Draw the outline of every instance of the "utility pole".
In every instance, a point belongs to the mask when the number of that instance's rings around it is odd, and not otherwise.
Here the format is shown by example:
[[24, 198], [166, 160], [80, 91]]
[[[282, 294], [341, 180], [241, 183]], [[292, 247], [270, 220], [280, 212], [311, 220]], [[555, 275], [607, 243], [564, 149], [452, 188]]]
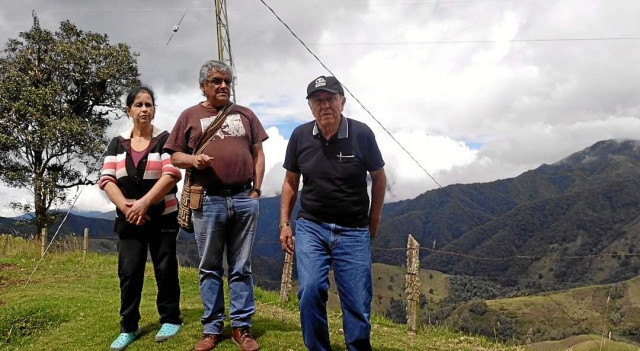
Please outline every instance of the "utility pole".
[[[227, 11], [227, 0], [215, 0], [215, 1], [217, 31], [218, 53], [218, 59], [223, 62], [227, 63], [235, 71], [231, 48], [231, 40], [229, 34], [229, 29]], [[235, 104], [236, 98], [236, 94], [235, 87], [236, 79], [234, 76], [234, 83], [231, 87], [233, 101]]]

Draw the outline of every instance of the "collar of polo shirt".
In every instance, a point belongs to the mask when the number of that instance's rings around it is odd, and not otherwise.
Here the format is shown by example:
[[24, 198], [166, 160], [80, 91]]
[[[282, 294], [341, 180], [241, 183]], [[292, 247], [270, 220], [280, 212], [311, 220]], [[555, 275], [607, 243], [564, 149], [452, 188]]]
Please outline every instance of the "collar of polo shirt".
[[[338, 137], [339, 139], [348, 138], [348, 127], [347, 118], [343, 115], [341, 115], [341, 119], [339, 128], [338, 133]], [[321, 132], [320, 131], [318, 127], [317, 122], [315, 122], [314, 125], [312, 134], [315, 136], [319, 134]]]

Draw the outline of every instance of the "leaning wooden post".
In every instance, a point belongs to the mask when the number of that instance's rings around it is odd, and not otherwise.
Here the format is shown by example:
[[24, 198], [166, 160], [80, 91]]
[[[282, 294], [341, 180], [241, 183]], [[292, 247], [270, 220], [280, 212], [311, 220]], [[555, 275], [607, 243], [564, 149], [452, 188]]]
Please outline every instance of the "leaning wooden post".
[[85, 260], [88, 252], [89, 242], [89, 228], [84, 228], [83, 250], [83, 260]]
[[8, 243], [8, 239], [9, 235], [8, 234], [4, 234], [6, 235], [3, 235], [3, 256], [6, 256], [7, 252]]
[[420, 324], [420, 305], [420, 289], [419, 266], [419, 243], [410, 234], [409, 236], [407, 246], [407, 270], [405, 287], [408, 331], [409, 335], [416, 335]]
[[280, 303], [286, 303], [289, 299], [290, 293], [292, 286], [292, 276], [293, 258], [293, 254], [285, 253], [285, 257], [282, 276], [281, 280], [280, 299]]
[[45, 228], [43, 228], [41, 232], [41, 257], [43, 257], [45, 253], [47, 240], [47, 229]]

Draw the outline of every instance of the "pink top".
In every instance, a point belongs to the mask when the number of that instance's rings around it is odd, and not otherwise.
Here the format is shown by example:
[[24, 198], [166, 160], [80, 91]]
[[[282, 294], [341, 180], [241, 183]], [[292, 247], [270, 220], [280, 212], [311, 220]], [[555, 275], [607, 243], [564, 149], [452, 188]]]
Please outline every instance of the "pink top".
[[137, 151], [132, 148], [131, 151], [132, 158], [134, 163], [135, 167], [137, 167], [139, 162], [145, 155], [147, 153], [148, 147], [141, 151]]

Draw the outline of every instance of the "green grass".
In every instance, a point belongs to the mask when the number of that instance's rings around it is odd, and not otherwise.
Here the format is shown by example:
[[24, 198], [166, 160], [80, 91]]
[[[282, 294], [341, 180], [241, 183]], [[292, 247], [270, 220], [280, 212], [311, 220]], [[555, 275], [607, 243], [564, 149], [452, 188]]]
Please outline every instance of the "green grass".
[[[634, 351], [639, 349], [635, 346], [606, 339], [603, 340], [601, 336], [597, 335], [580, 335], [556, 341], [548, 341], [532, 344], [527, 346], [527, 350], [536, 351], [561, 351], [569, 349], [573, 351]], [[602, 347], [599, 346], [602, 342]]]
[[603, 343], [602, 350], [639, 350], [634, 344], [638, 343], [637, 331], [640, 326], [640, 299], [637, 294], [640, 290], [640, 277], [610, 285], [595, 285], [537, 295], [491, 300], [486, 301], [489, 311], [486, 315], [500, 315], [510, 317], [518, 322], [514, 325], [515, 339], [523, 340], [530, 335], [532, 341], [547, 340], [557, 340], [539, 342], [527, 347], [527, 349], [544, 351], [553, 350], [600, 350], [601, 336], [588, 336], [586, 333], [596, 333], [604, 331], [608, 336], [610, 334], [613, 340], [606, 339]]
[[[119, 332], [119, 294], [116, 256], [90, 253], [84, 261], [81, 252], [47, 254], [29, 283], [25, 283], [39, 259], [39, 245], [17, 238], [10, 238], [6, 254], [0, 257], [0, 350], [106, 350]], [[199, 321], [202, 311], [198, 288], [197, 269], [180, 268], [181, 296], [181, 307], [184, 326], [176, 337], [164, 343], [153, 342], [159, 326], [155, 303], [156, 289], [150, 262], [147, 268], [141, 307], [143, 334], [126, 350], [191, 350], [201, 336], [201, 325]], [[520, 347], [506, 346], [481, 337], [469, 336], [438, 327], [429, 327], [421, 330], [417, 336], [407, 336], [406, 325], [397, 325], [375, 314], [372, 319], [372, 342], [375, 350], [389, 351], [404, 350], [524, 350]], [[256, 289], [257, 312], [254, 318], [253, 331], [263, 350], [304, 350], [296, 302], [292, 301], [284, 305], [279, 305], [277, 293]], [[331, 340], [334, 350], [345, 350], [340, 313], [329, 311]], [[237, 346], [228, 337], [215, 350], [237, 350]], [[228, 326], [224, 333], [229, 335]]]

